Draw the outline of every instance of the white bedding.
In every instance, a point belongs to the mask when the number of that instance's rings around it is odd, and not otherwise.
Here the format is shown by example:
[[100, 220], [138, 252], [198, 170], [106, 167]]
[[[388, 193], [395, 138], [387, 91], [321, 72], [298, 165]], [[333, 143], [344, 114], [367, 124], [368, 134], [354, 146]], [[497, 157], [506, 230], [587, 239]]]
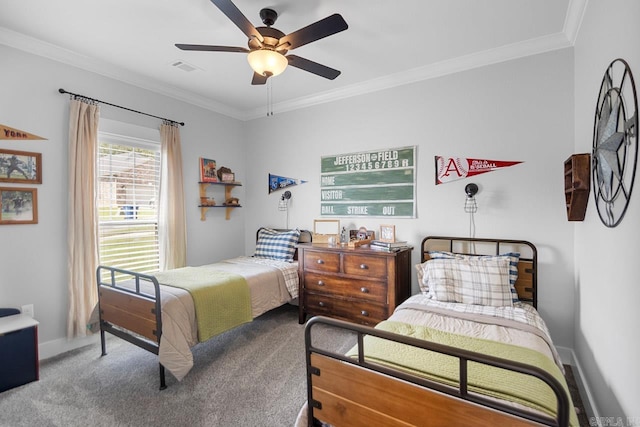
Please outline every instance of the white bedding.
[[[239, 257], [202, 266], [202, 268], [239, 274], [245, 278], [250, 289], [252, 312], [253, 318], [297, 298], [298, 294], [298, 285], [297, 262], [288, 262], [248, 257]], [[167, 286], [161, 286], [162, 320], [162, 334], [159, 350], [159, 362], [180, 381], [191, 369], [193, 365], [193, 357], [190, 348], [198, 343], [197, 324], [193, 300], [188, 291], [178, 288]], [[143, 283], [143, 290], [153, 294], [152, 286]]]
[[563, 373], [563, 365], [550, 337], [547, 326], [534, 307], [529, 304], [518, 302], [511, 306], [497, 307], [435, 301], [422, 294], [417, 294], [412, 296], [400, 305], [388, 320], [425, 326], [462, 335], [493, 340], [529, 348], [546, 355], [556, 363]]

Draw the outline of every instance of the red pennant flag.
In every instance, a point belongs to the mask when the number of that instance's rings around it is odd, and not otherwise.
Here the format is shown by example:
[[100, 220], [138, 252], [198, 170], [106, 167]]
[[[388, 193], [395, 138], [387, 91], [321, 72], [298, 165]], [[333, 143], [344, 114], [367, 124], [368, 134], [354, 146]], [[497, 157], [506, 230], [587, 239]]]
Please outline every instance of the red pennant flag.
[[47, 139], [39, 136], [35, 135], [16, 129], [0, 124], [0, 140], [43, 140]]
[[521, 161], [506, 161], [452, 157], [435, 156], [436, 176], [436, 185], [445, 183], [473, 176], [522, 163]]

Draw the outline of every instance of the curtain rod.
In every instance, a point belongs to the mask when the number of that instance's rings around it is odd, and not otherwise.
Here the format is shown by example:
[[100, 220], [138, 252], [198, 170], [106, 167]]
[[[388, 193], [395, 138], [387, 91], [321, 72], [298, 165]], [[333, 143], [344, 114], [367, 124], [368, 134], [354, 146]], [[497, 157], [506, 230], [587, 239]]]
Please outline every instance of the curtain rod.
[[57, 91], [62, 94], [68, 94], [79, 97], [96, 102], [126, 110], [136, 113], [156, 118], [178, 124], [184, 127], [185, 123], [183, 122], [177, 122], [177, 121], [161, 117], [135, 110], [125, 107], [103, 101], [67, 91], [61, 88]]

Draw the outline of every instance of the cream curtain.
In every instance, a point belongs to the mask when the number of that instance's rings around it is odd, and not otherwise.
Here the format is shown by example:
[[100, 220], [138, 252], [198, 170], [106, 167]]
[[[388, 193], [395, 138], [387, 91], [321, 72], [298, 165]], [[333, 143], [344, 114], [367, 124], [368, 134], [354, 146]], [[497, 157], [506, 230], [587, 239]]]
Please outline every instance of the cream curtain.
[[86, 326], [91, 313], [98, 300], [96, 278], [98, 258], [97, 216], [95, 198], [96, 194], [95, 187], [96, 178], [97, 138], [99, 115], [99, 106], [80, 98], [70, 100], [68, 179], [68, 269], [69, 309], [67, 324], [67, 339], [87, 336]]
[[159, 206], [159, 233], [160, 255], [160, 271], [186, 266], [186, 219], [183, 186], [183, 177], [180, 132], [177, 124], [172, 122], [166, 122], [161, 125], [160, 131], [161, 137], [161, 168]]

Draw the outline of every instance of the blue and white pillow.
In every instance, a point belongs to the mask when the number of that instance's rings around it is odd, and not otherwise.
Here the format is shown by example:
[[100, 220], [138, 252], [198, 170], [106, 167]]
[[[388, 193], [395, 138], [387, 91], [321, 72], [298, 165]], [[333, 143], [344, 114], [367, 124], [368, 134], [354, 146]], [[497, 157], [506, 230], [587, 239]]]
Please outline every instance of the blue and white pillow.
[[264, 258], [292, 262], [295, 254], [297, 244], [299, 240], [300, 234], [299, 230], [278, 231], [271, 229], [263, 228], [258, 231], [258, 237], [254, 256], [258, 258]]

